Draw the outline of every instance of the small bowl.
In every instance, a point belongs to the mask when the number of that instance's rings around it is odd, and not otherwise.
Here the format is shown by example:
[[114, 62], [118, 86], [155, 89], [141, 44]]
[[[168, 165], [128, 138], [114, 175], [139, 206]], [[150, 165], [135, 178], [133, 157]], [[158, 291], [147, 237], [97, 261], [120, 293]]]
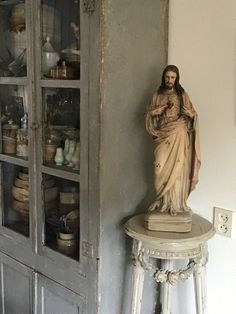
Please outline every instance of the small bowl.
[[75, 239], [75, 234], [73, 233], [65, 233], [59, 232], [58, 237], [59, 239], [64, 240], [71, 240]]

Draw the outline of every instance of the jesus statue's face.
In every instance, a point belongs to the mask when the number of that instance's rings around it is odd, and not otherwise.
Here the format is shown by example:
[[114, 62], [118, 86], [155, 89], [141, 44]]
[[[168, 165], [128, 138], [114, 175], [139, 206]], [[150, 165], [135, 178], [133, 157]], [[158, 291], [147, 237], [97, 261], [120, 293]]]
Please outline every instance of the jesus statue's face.
[[165, 74], [164, 78], [165, 80], [165, 84], [166, 88], [172, 90], [174, 88], [175, 82], [177, 76], [175, 72], [171, 71], [167, 71]]

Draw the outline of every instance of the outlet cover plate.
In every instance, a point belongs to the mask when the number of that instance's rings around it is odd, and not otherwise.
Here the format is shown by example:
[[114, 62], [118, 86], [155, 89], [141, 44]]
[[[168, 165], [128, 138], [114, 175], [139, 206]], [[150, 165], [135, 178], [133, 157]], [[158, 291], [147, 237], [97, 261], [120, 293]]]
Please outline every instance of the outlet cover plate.
[[218, 207], [214, 207], [214, 226], [217, 234], [231, 238], [233, 238], [235, 237], [235, 233], [236, 225], [235, 227], [236, 219], [236, 211], [222, 208]]

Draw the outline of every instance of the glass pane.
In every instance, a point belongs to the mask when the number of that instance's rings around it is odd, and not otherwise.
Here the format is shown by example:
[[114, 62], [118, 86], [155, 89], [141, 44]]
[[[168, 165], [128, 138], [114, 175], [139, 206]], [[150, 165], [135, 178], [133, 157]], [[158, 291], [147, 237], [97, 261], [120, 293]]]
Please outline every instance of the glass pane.
[[57, 79], [78, 79], [80, 70], [80, 41], [79, 1], [77, 0], [42, 0], [41, 15], [41, 29], [42, 51], [42, 74], [46, 77]]
[[8, 163], [2, 161], [1, 166], [2, 172], [1, 181], [2, 191], [2, 195], [3, 225], [26, 236], [29, 236], [29, 184], [28, 169]]
[[44, 115], [43, 117], [45, 128], [43, 137], [44, 139], [44, 147], [43, 151], [44, 157], [44, 164], [48, 166], [68, 171], [79, 171], [80, 153], [80, 144], [79, 142], [80, 138], [79, 134], [80, 128], [80, 90], [76, 89], [51, 89], [47, 88], [43, 90], [43, 111]]
[[11, 155], [19, 158], [28, 159], [28, 110], [26, 88], [22, 86], [6, 86], [0, 85], [0, 95], [1, 115], [2, 149], [2, 153]]
[[5, 0], [0, 2], [0, 38], [1, 42], [0, 49], [0, 76], [16, 76], [14, 77], [26, 76], [26, 53], [27, 49], [26, 38], [26, 31], [25, 8], [25, 3], [22, 1]]
[[45, 224], [45, 245], [63, 254], [78, 260], [79, 254], [79, 183], [72, 181], [52, 176], [44, 175], [43, 180], [43, 196], [44, 202]]

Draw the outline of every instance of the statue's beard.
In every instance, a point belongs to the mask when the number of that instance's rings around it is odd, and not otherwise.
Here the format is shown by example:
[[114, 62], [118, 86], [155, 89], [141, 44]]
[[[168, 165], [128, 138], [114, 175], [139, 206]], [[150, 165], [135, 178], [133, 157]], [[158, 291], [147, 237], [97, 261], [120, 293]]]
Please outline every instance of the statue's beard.
[[166, 87], [165, 85], [166, 89], [170, 90], [173, 89], [174, 85], [172, 84], [167, 85], [166, 83]]

